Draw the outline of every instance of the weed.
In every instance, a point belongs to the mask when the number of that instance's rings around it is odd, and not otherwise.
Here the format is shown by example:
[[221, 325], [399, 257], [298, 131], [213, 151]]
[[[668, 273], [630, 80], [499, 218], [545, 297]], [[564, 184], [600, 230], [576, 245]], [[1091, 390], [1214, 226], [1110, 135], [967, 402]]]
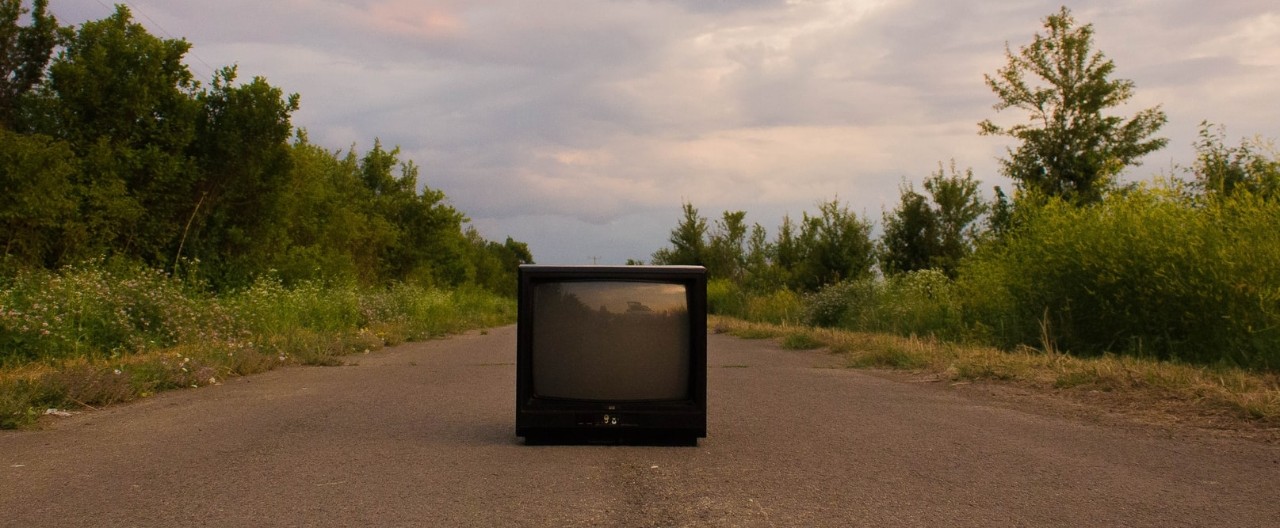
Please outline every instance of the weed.
[[799, 329], [718, 317], [715, 323], [730, 334], [749, 333], [753, 335], [783, 336], [783, 341], [796, 340], [789, 347], [825, 346], [845, 356], [849, 367], [905, 369], [930, 373], [945, 379], [994, 381], [1066, 391], [1094, 391], [1150, 401], [1173, 401], [1215, 412], [1225, 409], [1240, 417], [1270, 424], [1280, 424], [1280, 374], [1254, 372], [1231, 366], [1205, 366], [1165, 361], [1154, 358], [1108, 355], [1086, 358], [1023, 347], [1013, 351], [1003, 351], [992, 347], [955, 344], [931, 338], [827, 329]]
[[795, 350], [807, 350], [821, 348], [825, 345], [823, 342], [809, 332], [801, 330], [787, 332], [782, 339], [781, 344], [783, 348]]
[[514, 320], [514, 301], [478, 289], [442, 290], [405, 285], [373, 289], [305, 282], [286, 287], [276, 278], [264, 277], [245, 289], [215, 297], [187, 287], [159, 272], [97, 260], [55, 271], [23, 271], [0, 284], [0, 429], [33, 423], [47, 408], [88, 408], [144, 397], [165, 390], [214, 384], [227, 377], [257, 373], [283, 365], [343, 365], [342, 356], [415, 339], [428, 339], [477, 327], [503, 325]]

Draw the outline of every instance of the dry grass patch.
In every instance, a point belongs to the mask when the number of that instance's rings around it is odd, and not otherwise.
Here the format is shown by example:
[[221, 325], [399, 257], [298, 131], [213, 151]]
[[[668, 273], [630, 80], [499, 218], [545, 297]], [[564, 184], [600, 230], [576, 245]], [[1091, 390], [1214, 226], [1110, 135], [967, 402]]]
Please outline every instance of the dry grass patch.
[[1085, 358], [1027, 348], [1007, 352], [991, 347], [968, 346], [926, 338], [753, 323], [722, 317], [712, 317], [713, 328], [732, 335], [755, 338], [772, 337], [813, 346], [804, 348], [824, 347], [843, 355], [851, 368], [878, 368], [908, 370], [941, 380], [958, 381], [991, 381], [1011, 384], [1068, 397], [1079, 396], [1093, 403], [1115, 408], [1148, 409], [1213, 416], [1227, 415], [1255, 426], [1280, 427], [1280, 375], [1247, 371], [1239, 368], [1197, 366], [1124, 356]]

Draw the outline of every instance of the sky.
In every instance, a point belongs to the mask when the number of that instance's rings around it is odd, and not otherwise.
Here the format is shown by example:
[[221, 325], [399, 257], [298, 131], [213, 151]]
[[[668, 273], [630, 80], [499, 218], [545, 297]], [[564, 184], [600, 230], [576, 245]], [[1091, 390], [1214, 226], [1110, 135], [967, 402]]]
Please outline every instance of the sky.
[[[369, 150], [376, 137], [421, 167], [420, 183], [442, 191], [485, 237], [502, 242], [508, 235], [527, 244], [541, 264], [620, 264], [665, 247], [687, 201], [713, 222], [724, 211], [743, 210], [773, 236], [784, 215], [816, 214], [818, 203], [835, 199], [877, 224], [898, 202], [901, 185], [919, 183], [953, 159], [961, 170], [971, 168], [985, 190], [1012, 185], [998, 173], [998, 161], [1014, 143], [1007, 137], [979, 136], [977, 123], [986, 118], [1007, 126], [1027, 118], [1015, 110], [998, 111], [984, 77], [1006, 64], [1005, 49], [1027, 45], [1062, 1], [986, 0], [955, 2], [888, 0], [129, 0], [134, 18], [156, 36], [187, 39], [193, 46], [186, 63], [206, 85], [216, 68], [237, 64], [242, 81], [258, 76], [302, 99], [292, 124], [307, 131], [310, 141], [333, 150]], [[1202, 120], [1222, 125], [1231, 147], [1247, 137], [1280, 138], [1280, 5], [1273, 0], [1088, 0], [1067, 3], [1078, 23], [1094, 25], [1094, 47], [1116, 63], [1114, 78], [1134, 81], [1135, 97], [1111, 113], [1127, 116], [1158, 104], [1169, 118], [1160, 135], [1170, 143], [1124, 176], [1133, 181], [1177, 174], [1195, 158], [1193, 145]], [[109, 0], [50, 0], [50, 9], [64, 25], [104, 18], [115, 9]]]

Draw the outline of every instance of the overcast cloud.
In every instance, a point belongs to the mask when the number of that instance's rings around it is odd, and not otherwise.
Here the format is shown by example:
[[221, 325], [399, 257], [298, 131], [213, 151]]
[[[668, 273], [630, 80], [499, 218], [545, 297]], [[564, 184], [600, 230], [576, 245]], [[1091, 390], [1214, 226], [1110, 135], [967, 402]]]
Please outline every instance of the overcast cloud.
[[[998, 114], [982, 76], [1004, 65], [1004, 46], [1026, 45], [1061, 2], [1026, 0], [939, 2], [879, 0], [580, 0], [270, 0], [132, 0], [134, 17], [159, 36], [184, 37], [195, 46], [188, 62], [197, 77], [207, 80], [218, 66], [238, 64], [242, 78], [259, 75], [303, 100], [292, 122], [307, 130], [312, 141], [333, 149], [369, 149], [375, 136], [421, 166], [424, 184], [443, 190], [489, 239], [510, 236], [529, 243], [539, 263], [620, 263], [629, 258], [647, 259], [677, 222], [682, 201], [692, 202], [707, 217], [738, 209], [773, 232], [784, 214], [798, 215], [835, 196], [878, 223], [883, 209], [895, 206], [902, 181], [918, 182], [951, 158], [990, 187], [1010, 184], [995, 173], [1008, 139], [977, 136], [977, 122], [988, 117], [1006, 125], [1024, 117], [1011, 111]], [[1095, 25], [1095, 47], [1117, 63], [1116, 77], [1134, 80], [1137, 94], [1125, 113], [1160, 104], [1170, 118], [1162, 133], [1171, 143], [1127, 175], [1139, 181], [1192, 162], [1194, 137], [1202, 119], [1225, 125], [1230, 144], [1253, 134], [1280, 139], [1280, 7], [1272, 0], [1073, 1], [1075, 19]], [[64, 24], [102, 18], [113, 10], [108, 0], [51, 0], [51, 9]]]

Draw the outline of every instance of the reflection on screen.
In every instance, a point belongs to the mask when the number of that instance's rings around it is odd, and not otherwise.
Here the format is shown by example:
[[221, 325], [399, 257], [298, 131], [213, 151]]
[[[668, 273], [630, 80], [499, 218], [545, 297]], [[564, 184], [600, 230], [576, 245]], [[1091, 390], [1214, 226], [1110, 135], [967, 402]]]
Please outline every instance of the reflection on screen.
[[557, 282], [535, 284], [532, 338], [532, 366], [534, 392], [541, 397], [589, 400], [678, 400], [687, 398], [690, 362], [689, 339], [690, 327], [685, 286], [678, 284], [612, 281], [591, 282]]

